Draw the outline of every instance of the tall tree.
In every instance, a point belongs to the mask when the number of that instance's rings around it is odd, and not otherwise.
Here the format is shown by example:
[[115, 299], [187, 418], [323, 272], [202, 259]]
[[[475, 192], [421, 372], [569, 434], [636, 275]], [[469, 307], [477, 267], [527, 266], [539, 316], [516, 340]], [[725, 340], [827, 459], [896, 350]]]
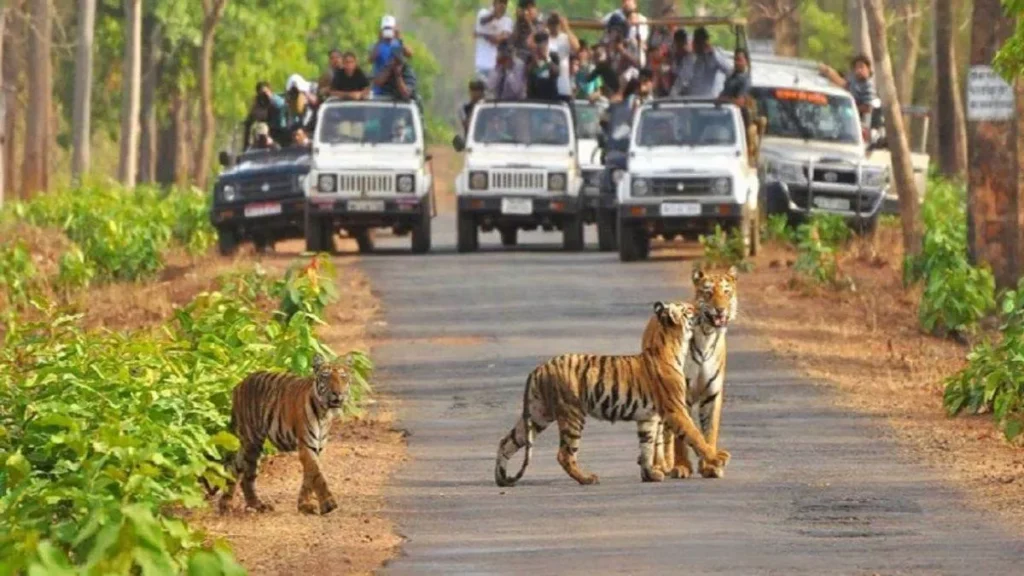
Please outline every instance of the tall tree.
[[197, 77], [199, 86], [201, 111], [199, 140], [194, 165], [193, 180], [198, 187], [205, 188], [211, 167], [211, 159], [215, 125], [212, 89], [212, 63], [216, 28], [224, 13], [228, 0], [202, 0], [203, 15], [200, 52]]
[[72, 131], [72, 177], [76, 179], [88, 172], [90, 167], [91, 121], [91, 98], [93, 69], [94, 35], [96, 11], [96, 0], [78, 0], [78, 40], [76, 50]]
[[934, 73], [936, 84], [936, 118], [940, 172], [948, 177], [959, 177], [964, 175], [967, 167], [967, 145], [966, 124], [956, 56], [954, 11], [953, 0], [934, 0], [935, 52], [936, 67]]
[[893, 69], [888, 46], [883, 0], [864, 0], [866, 14], [872, 40], [872, 46], [876, 62], [876, 78], [881, 85], [882, 93], [888, 96], [883, 99], [883, 111], [885, 116], [887, 137], [891, 154], [894, 180], [898, 192], [903, 238], [904, 254], [915, 255], [920, 252], [918, 217], [919, 208], [909, 145], [902, 114], [896, 92]]
[[124, 57], [123, 61], [120, 151], [118, 178], [122, 184], [128, 187], [134, 187], [136, 183], [138, 150], [140, 98], [141, 62], [141, 19], [142, 13], [141, 0], [124, 0], [125, 20]]
[[139, 182], [144, 183], [153, 183], [156, 179], [158, 144], [157, 104], [158, 100], [162, 58], [163, 24], [150, 14], [144, 21], [146, 32], [146, 47], [142, 70], [141, 137], [139, 156]]
[[16, 159], [17, 139], [17, 119], [23, 116], [18, 95], [20, 84], [19, 80], [24, 52], [23, 45], [23, 0], [8, 1], [6, 8], [8, 19], [2, 41], [4, 45], [2, 64], [3, 83], [5, 88], [4, 92], [0, 97], [4, 98], [5, 118], [3, 122], [4, 144], [2, 153], [5, 170], [4, 190], [9, 198], [18, 196], [19, 184]]
[[[4, 147], [6, 143], [5, 125], [6, 109], [6, 100], [0, 97], [0, 150]], [[3, 207], [5, 194], [5, 167], [3, 154], [0, 154], [0, 210]], [[0, 8], [0, 39], [4, 39], [9, 8], [5, 6], [6, 7]], [[0, 96], [4, 91], [4, 78], [0, 74]], [[3, 53], [4, 43], [0, 40], [0, 62], [3, 62]]]
[[801, 0], [751, 0], [749, 9], [750, 35], [751, 39], [772, 39], [774, 43], [774, 52], [779, 55], [788, 56], [798, 56], [800, 44], [800, 10]]
[[871, 62], [875, 62], [873, 53], [863, 0], [846, 0], [847, 19], [849, 23], [850, 40], [855, 54], [861, 54], [866, 55]]
[[899, 98], [902, 104], [907, 105], [913, 104], [915, 77], [920, 49], [924, 20], [922, 13], [924, 6], [919, 0], [900, 0], [897, 11], [899, 17], [903, 23], [901, 40], [899, 50], [901, 57], [896, 75], [896, 87]]
[[28, 24], [28, 65], [27, 69], [29, 98], [26, 113], [25, 143], [22, 176], [22, 193], [25, 198], [48, 188], [47, 159], [47, 144], [50, 132], [50, 109], [52, 84], [50, 52], [52, 23], [50, 0], [30, 0], [30, 20]]

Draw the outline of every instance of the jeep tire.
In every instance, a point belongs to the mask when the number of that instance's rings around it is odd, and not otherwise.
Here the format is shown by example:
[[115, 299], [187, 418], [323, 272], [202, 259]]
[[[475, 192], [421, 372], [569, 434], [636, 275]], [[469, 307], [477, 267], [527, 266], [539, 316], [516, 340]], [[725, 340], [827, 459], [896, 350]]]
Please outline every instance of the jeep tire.
[[517, 245], [518, 237], [518, 229], [514, 226], [507, 226], [499, 229], [500, 236], [502, 245], [506, 247], [514, 247]]
[[334, 250], [333, 235], [333, 230], [329, 221], [311, 216], [307, 215], [305, 225], [306, 250], [309, 252], [323, 252], [332, 253]]
[[599, 251], [604, 252], [609, 252], [617, 250], [617, 217], [614, 211], [604, 210], [598, 209], [596, 215], [596, 221], [598, 236]]
[[584, 248], [584, 226], [582, 217], [579, 215], [574, 215], [564, 222], [562, 227], [563, 237], [563, 249], [567, 251], [582, 251]]
[[457, 251], [460, 253], [466, 253], [475, 251], [479, 249], [479, 239], [477, 226], [475, 221], [470, 215], [466, 215], [461, 211], [457, 213]]
[[412, 227], [411, 234], [411, 246], [413, 254], [424, 254], [430, 251], [431, 245], [432, 211], [429, 196], [427, 196], [422, 203], [420, 217], [419, 221]]
[[650, 248], [650, 240], [642, 226], [634, 224], [628, 224], [620, 219], [618, 222], [618, 248], [620, 261], [625, 262], [630, 262], [645, 259], [649, 256]]
[[218, 249], [221, 256], [229, 257], [235, 255], [237, 252], [239, 244], [239, 238], [235, 230], [226, 228], [217, 228], [218, 244]]
[[357, 241], [358, 251], [361, 254], [371, 253], [374, 249], [374, 242], [371, 229], [369, 228], [358, 228], [350, 231], [351, 236]]

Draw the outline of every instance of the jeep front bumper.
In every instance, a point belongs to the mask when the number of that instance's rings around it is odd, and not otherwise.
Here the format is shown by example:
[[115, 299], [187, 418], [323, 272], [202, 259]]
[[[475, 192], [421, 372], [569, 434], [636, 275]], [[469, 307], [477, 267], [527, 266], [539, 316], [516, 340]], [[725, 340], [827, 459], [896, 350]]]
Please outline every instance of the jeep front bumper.
[[263, 234], [268, 232], [277, 237], [292, 236], [303, 237], [306, 197], [295, 198], [214, 204], [210, 215], [211, 223], [215, 228], [235, 231], [241, 237], [250, 237], [255, 231]]
[[556, 224], [579, 217], [582, 210], [582, 203], [580, 197], [564, 195], [550, 196], [507, 196], [496, 195], [492, 196], [458, 196], [458, 210], [460, 214], [469, 215], [484, 225], [493, 224], [502, 224], [545, 225]]
[[305, 204], [310, 217], [332, 220], [338, 227], [390, 227], [398, 225], [410, 225], [419, 221], [425, 208], [427, 196], [415, 196], [384, 198], [351, 198], [324, 196], [311, 196]]
[[748, 210], [747, 205], [734, 202], [703, 202], [680, 200], [664, 200], [666, 201], [639, 203], [623, 203], [618, 206], [619, 219], [625, 225], [641, 225], [652, 234], [704, 234], [713, 232], [717, 224], [724, 229], [735, 227], [741, 224]]

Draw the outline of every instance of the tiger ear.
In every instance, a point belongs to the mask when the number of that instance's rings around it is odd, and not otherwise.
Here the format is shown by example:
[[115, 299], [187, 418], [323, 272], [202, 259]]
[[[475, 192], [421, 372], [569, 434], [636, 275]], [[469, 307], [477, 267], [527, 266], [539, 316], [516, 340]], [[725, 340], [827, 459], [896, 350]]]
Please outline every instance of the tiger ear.
[[661, 301], [653, 302], [653, 311], [655, 315], [660, 315], [664, 312], [665, 308], [665, 304]]
[[324, 357], [320, 353], [316, 353], [313, 357], [312, 362], [312, 366], [315, 371], [320, 371], [324, 365], [325, 361]]

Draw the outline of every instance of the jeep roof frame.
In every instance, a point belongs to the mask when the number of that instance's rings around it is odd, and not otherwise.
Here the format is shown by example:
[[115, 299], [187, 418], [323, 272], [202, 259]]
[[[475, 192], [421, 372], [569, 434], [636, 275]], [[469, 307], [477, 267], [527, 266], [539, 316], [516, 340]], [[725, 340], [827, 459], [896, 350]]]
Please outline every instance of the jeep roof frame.
[[[726, 26], [732, 28], [735, 40], [734, 49], [745, 49], [749, 54], [749, 47], [746, 33], [747, 19], [743, 17], [721, 16], [708, 16], [704, 17], [690, 16], [659, 18], [650, 18], [643, 24], [649, 27], [662, 26], [686, 26], [693, 27]], [[568, 23], [571, 28], [583, 30], [603, 30], [607, 27], [601, 18], [569, 18]], [[639, 27], [641, 23], [633, 26]]]

